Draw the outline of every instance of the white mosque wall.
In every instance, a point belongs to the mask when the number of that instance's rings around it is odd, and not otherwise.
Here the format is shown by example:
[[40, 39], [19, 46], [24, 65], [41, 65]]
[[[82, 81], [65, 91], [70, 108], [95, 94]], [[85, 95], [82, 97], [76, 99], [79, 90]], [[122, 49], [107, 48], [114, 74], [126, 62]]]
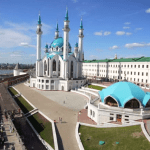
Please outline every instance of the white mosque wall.
[[[117, 121], [117, 115], [121, 115], [121, 121], [123, 124], [126, 123], [132, 123], [136, 120], [138, 120], [148, 118], [150, 117], [150, 113], [149, 115], [147, 114], [141, 114], [141, 110], [135, 110], [135, 111], [132, 109], [128, 110], [130, 109], [124, 109], [120, 108], [120, 110], [115, 107], [111, 107], [111, 109], [108, 108], [104, 109], [100, 109], [97, 107], [89, 103], [88, 104], [88, 117], [95, 121], [98, 124], [103, 123], [107, 123], [113, 121]], [[113, 108], [115, 109], [112, 109]]]

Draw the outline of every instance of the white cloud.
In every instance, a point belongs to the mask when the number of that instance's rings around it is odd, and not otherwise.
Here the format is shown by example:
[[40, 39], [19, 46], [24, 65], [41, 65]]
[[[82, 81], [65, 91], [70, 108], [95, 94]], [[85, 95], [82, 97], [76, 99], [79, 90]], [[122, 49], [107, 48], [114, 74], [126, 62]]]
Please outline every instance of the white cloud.
[[123, 29], [129, 29], [131, 27], [124, 26]]
[[111, 47], [109, 48], [111, 49], [116, 49], [120, 48], [116, 45], [115, 45]]
[[102, 31], [98, 32], [95, 32], [94, 35], [97, 35], [102, 36], [103, 35]]
[[150, 43], [129, 43], [124, 46], [127, 48], [133, 48], [146, 47], [150, 46]]
[[[24, 32], [25, 31], [32, 32], [30, 31], [35, 32], [36, 30], [36, 25], [34, 24], [30, 25], [32, 24], [23, 23], [19, 23], [21, 24], [6, 21], [5, 24], [6, 25], [10, 27], [15, 30]], [[47, 34], [49, 34], [51, 29], [53, 28], [49, 25], [42, 22], [42, 30], [44, 35]]]
[[149, 13], [150, 13], [150, 8], [149, 8], [144, 12]]
[[137, 28], [134, 30], [142, 30], [142, 28]]
[[126, 35], [131, 35], [133, 33], [127, 32], [126, 31]]
[[79, 1], [75, 0], [71, 0], [74, 2], [72, 3], [77, 3]]
[[29, 47], [37, 48], [36, 47], [36, 45], [31, 45], [27, 43], [20, 43], [20, 46]]
[[117, 30], [116, 35], [124, 35], [126, 33], [123, 31], [118, 31]]
[[103, 31], [105, 32], [101, 31], [99, 32], [95, 32], [94, 35], [105, 36], [107, 36], [111, 34], [111, 32], [109, 31]]
[[127, 25], [132, 24], [130, 22], [126, 22], [123, 24]]
[[31, 37], [22, 33], [21, 32], [10, 29], [5, 29], [1, 27], [0, 26], [0, 31], [4, 34], [0, 34], [0, 48], [10, 48], [19, 46], [21, 42], [25, 42], [30, 43], [31, 41]]
[[10, 57], [22, 57], [24, 55], [16, 54], [11, 54]]
[[109, 31], [105, 31], [104, 34], [104, 36], [110, 35], [112, 33]]

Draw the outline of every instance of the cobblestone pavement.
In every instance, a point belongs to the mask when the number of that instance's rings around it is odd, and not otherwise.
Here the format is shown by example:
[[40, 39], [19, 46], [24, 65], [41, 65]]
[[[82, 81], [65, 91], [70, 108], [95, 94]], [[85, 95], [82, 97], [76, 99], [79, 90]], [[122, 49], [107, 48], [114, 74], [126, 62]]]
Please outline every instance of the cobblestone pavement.
[[[55, 120], [57, 121], [56, 126], [57, 134], [59, 138], [58, 140], [59, 142], [59, 150], [79, 150], [79, 149], [75, 136], [75, 129], [77, 120], [78, 112], [77, 110], [72, 110], [59, 104], [58, 103], [51, 100], [41, 94], [35, 90], [26, 86], [23, 84], [19, 84], [14, 87], [21, 92], [32, 104], [40, 110], [47, 116], [53, 120]], [[61, 119], [62, 117], [62, 123], [58, 122], [60, 116]], [[81, 95], [75, 95], [79, 96], [84, 99], [85, 97]], [[56, 95], [59, 95], [60, 92], [58, 91], [57, 90]], [[64, 98], [63, 95], [60, 95], [61, 99]], [[74, 98], [75, 94], [73, 93], [71, 93], [73, 96]], [[67, 93], [69, 92], [65, 92], [63, 93]]]

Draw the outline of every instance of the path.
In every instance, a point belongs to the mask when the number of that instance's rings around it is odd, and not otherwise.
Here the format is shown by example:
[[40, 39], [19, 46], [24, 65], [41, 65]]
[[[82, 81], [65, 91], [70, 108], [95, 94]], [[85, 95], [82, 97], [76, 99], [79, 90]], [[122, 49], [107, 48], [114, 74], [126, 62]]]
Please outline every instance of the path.
[[[32, 104], [40, 110], [47, 116], [53, 120], [57, 120], [58, 122], [58, 118], [61, 117], [63, 122], [64, 123], [56, 123], [56, 126], [60, 135], [61, 139], [60, 137], [58, 141], [59, 145], [59, 150], [79, 150], [75, 136], [75, 130], [77, 119], [77, 117], [78, 111], [72, 110], [59, 104], [58, 103], [51, 100], [31, 88], [28, 87], [23, 84], [20, 84], [15, 86], [15, 88], [21, 92]], [[81, 95], [81, 98], [82, 96], [84, 100], [86, 98]], [[58, 93], [59, 95], [59, 90]], [[62, 143], [64, 144], [61, 144]]]

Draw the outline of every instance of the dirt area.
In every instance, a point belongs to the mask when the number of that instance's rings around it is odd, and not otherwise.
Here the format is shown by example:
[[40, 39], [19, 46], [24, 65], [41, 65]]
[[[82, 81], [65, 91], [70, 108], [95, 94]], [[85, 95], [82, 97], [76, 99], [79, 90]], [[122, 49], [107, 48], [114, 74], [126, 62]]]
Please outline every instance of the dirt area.
[[137, 138], [141, 137], [139, 136], [144, 136], [143, 132], [142, 131], [140, 132], [136, 132], [132, 133], [132, 137]]

